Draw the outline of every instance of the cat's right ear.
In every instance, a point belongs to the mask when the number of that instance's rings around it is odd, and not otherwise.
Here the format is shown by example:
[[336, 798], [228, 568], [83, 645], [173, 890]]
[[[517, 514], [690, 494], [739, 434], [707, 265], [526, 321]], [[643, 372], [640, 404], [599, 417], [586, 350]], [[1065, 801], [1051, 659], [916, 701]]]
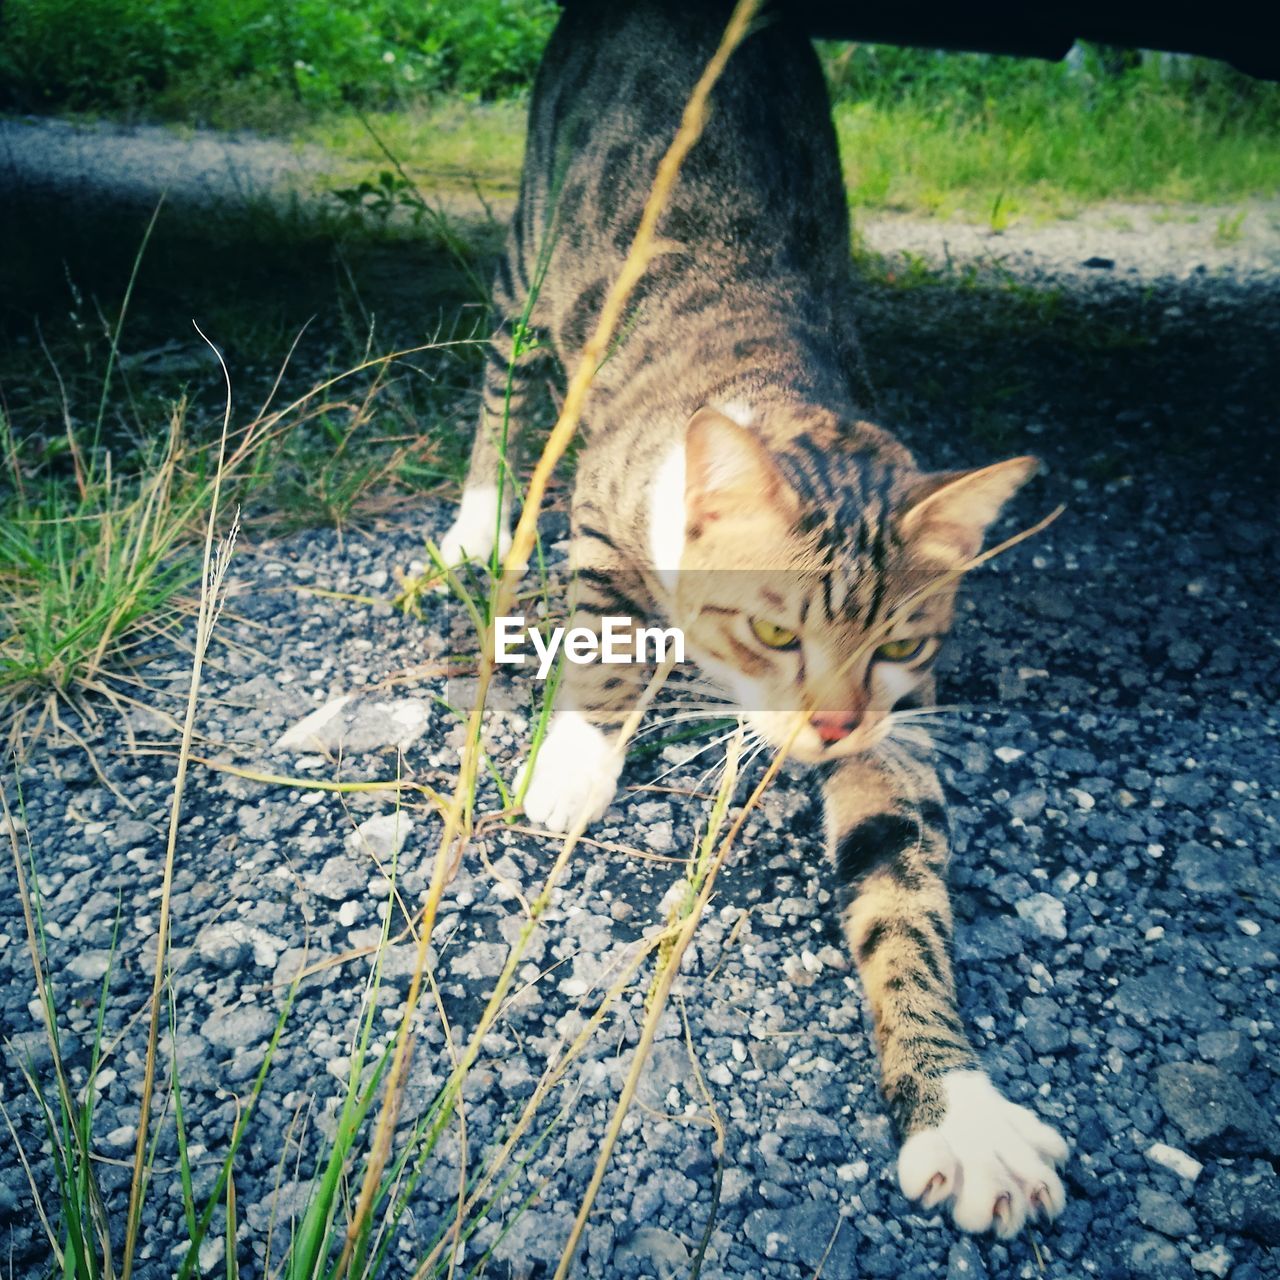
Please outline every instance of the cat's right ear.
[[694, 414], [687, 426], [685, 446], [685, 499], [687, 523], [693, 529], [708, 519], [715, 519], [728, 508], [744, 503], [779, 502], [786, 488], [784, 479], [756, 433], [715, 409], [703, 407]]

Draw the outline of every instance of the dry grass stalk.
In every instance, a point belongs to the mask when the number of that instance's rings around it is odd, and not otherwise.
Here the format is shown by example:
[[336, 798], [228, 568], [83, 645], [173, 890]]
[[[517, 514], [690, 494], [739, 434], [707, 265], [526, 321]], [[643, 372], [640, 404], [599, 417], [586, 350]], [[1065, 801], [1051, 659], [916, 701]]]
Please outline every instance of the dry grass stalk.
[[227, 537], [219, 542], [215, 537], [222, 481], [226, 463], [231, 410], [231, 377], [215, 345], [209, 343], [222, 365], [226, 396], [223, 422], [204, 544], [200, 599], [188, 697], [170, 811], [159, 918], [155, 969], [150, 1007], [151, 1013], [130, 1192], [121, 1280], [131, 1277], [146, 1181], [146, 1155], [152, 1097], [155, 1080], [155, 1064], [167, 962], [173, 873], [183, 794], [191, 753], [203, 662], [220, 609], [220, 594], [238, 526], [234, 523]]

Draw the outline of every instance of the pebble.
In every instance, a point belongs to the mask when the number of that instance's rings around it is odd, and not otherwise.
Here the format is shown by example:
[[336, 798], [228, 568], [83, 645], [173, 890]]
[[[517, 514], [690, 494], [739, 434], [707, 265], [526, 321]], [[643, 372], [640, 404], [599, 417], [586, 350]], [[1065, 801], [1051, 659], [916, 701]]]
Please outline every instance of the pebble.
[[1280, 1247], [1280, 1176], [1271, 1165], [1263, 1161], [1255, 1161], [1231, 1168], [1217, 1168], [1198, 1185], [1196, 1196], [1197, 1207], [1218, 1230], [1246, 1235], [1270, 1247]]
[[335, 854], [327, 859], [318, 872], [308, 878], [307, 882], [312, 891], [329, 900], [340, 902], [364, 894], [368, 886], [369, 874], [367, 869], [351, 857]]
[[1168, 1170], [1190, 1182], [1194, 1182], [1203, 1170], [1203, 1164], [1190, 1155], [1176, 1148], [1157, 1142], [1147, 1149], [1146, 1156], [1151, 1163]]
[[412, 833], [415, 823], [407, 813], [400, 811], [392, 813], [376, 815], [363, 821], [346, 838], [344, 842], [349, 852], [354, 856], [373, 857], [389, 870], [391, 863], [399, 854]]
[[1061, 901], [1049, 894], [1041, 892], [1016, 902], [1015, 909], [1019, 916], [1030, 924], [1040, 936], [1057, 941], [1065, 940], [1067, 936], [1065, 906]]
[[952, 1244], [948, 1252], [946, 1280], [986, 1280], [988, 1270], [979, 1248], [971, 1238], [963, 1238]]
[[1159, 1235], [1146, 1234], [1140, 1237], [1130, 1249], [1129, 1260], [1134, 1274], [1155, 1277], [1166, 1280], [1177, 1275], [1181, 1258], [1180, 1250], [1171, 1241]]
[[1137, 1193], [1137, 1216], [1143, 1224], [1169, 1237], [1180, 1238], [1189, 1234], [1195, 1230], [1195, 1221], [1191, 1213], [1181, 1204], [1168, 1194], [1146, 1186], [1139, 1186]]
[[1194, 1150], [1222, 1156], [1257, 1154], [1280, 1158], [1280, 1136], [1273, 1118], [1264, 1112], [1242, 1085], [1216, 1067], [1198, 1063], [1165, 1063], [1156, 1071], [1156, 1094], [1165, 1112], [1182, 1131]]
[[214, 1009], [202, 1025], [200, 1035], [211, 1044], [223, 1049], [233, 1050], [258, 1044], [268, 1039], [273, 1031], [277, 1020], [275, 1013], [263, 1006], [242, 1004], [227, 1008]]
[[629, 1240], [615, 1251], [615, 1257], [620, 1266], [633, 1258], [653, 1267], [658, 1280], [674, 1280], [687, 1274], [689, 1263], [689, 1251], [682, 1241], [669, 1230], [651, 1226], [642, 1226], [632, 1234]]
[[233, 972], [252, 955], [253, 946], [249, 927], [240, 920], [216, 921], [204, 927], [197, 936], [196, 950], [199, 956], [205, 963], [225, 972]]
[[1232, 1264], [1232, 1256], [1223, 1245], [1219, 1244], [1208, 1249], [1192, 1254], [1191, 1265], [1194, 1271], [1222, 1278], [1229, 1274]]

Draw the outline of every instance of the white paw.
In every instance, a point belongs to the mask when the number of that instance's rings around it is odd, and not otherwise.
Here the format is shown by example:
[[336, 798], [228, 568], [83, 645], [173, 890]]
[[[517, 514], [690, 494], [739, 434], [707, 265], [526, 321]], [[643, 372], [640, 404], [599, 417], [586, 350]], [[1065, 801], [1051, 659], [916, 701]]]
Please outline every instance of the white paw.
[[[565, 711], [556, 715], [537, 755], [532, 778], [524, 799], [524, 811], [538, 825], [557, 832], [567, 832], [577, 821], [594, 822], [604, 814], [615, 795], [623, 758], [608, 736], [575, 711]], [[522, 766], [516, 781], [517, 789], [522, 783], [527, 766]]]
[[509, 496], [504, 495], [500, 523], [498, 494], [495, 485], [464, 488], [455, 521], [438, 546], [445, 566], [454, 567], [469, 561], [484, 562], [491, 557], [496, 542], [500, 559], [504, 558], [511, 545]]
[[953, 1071], [942, 1079], [947, 1104], [942, 1124], [910, 1135], [899, 1153], [898, 1174], [903, 1194], [929, 1208], [947, 1203], [957, 1226], [972, 1233], [993, 1229], [1002, 1240], [1016, 1235], [1028, 1219], [1055, 1217], [1065, 1205], [1065, 1192], [1054, 1166], [1066, 1160], [1068, 1148], [1061, 1136], [1029, 1110], [1005, 1100], [983, 1071]]

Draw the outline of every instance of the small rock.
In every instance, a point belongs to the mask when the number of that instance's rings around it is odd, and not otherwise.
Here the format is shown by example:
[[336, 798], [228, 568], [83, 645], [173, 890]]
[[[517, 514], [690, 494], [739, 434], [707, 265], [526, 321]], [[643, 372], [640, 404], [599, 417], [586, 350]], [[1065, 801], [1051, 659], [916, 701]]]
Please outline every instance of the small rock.
[[214, 1009], [201, 1028], [201, 1036], [212, 1044], [224, 1049], [248, 1048], [264, 1041], [269, 1038], [276, 1024], [276, 1016], [267, 1008], [257, 1005], [238, 1005], [233, 1007]]
[[1028, 1043], [1036, 1054], [1051, 1054], [1065, 1048], [1069, 1041], [1069, 1029], [1068, 1020], [1056, 1002], [1046, 998], [1029, 998], [1022, 1004], [1028, 1020], [1024, 1033]]
[[1195, 1063], [1180, 1062], [1162, 1064], [1156, 1071], [1156, 1093], [1166, 1114], [1183, 1131], [1194, 1150], [1222, 1156], [1261, 1155], [1271, 1158], [1280, 1157], [1280, 1134], [1273, 1119], [1264, 1112], [1242, 1085], [1216, 1067]]
[[689, 1264], [689, 1252], [681, 1240], [671, 1232], [661, 1228], [645, 1226], [635, 1231], [629, 1240], [617, 1249], [614, 1256], [619, 1263], [632, 1258], [652, 1265], [659, 1280], [672, 1280], [687, 1273]]
[[1187, 889], [1196, 893], [1217, 895], [1235, 892], [1238, 869], [1227, 856], [1218, 851], [1190, 840], [1180, 850], [1174, 859], [1174, 869]]
[[79, 979], [88, 982], [100, 982], [112, 965], [112, 955], [110, 949], [85, 951], [74, 957], [67, 963], [66, 968]]
[[211, 1233], [202, 1240], [198, 1252], [201, 1275], [210, 1275], [222, 1263], [225, 1254], [226, 1240], [225, 1236], [221, 1234], [215, 1235]]
[[114, 1150], [127, 1150], [135, 1145], [137, 1134], [137, 1130], [135, 1125], [126, 1124], [113, 1129], [105, 1135], [103, 1141], [105, 1146]]
[[252, 942], [249, 927], [240, 920], [217, 921], [202, 928], [197, 936], [196, 948], [199, 955], [205, 963], [227, 972], [237, 969], [247, 960], [252, 950]]
[[365, 893], [368, 883], [368, 875], [365, 867], [345, 855], [333, 855], [325, 861], [319, 872], [308, 878], [308, 884], [314, 893], [331, 901], [341, 902]]
[[1156, 1021], [1182, 1020], [1197, 1025], [1220, 1023], [1222, 1009], [1210, 991], [1204, 978], [1196, 972], [1180, 973], [1171, 965], [1153, 965], [1144, 973], [1131, 976], [1121, 982], [1113, 998], [1116, 1009], [1129, 1017], [1141, 1027]]
[[1202, 1059], [1215, 1064], [1234, 1076], [1243, 1075], [1253, 1061], [1253, 1046], [1245, 1035], [1233, 1028], [1203, 1033], [1197, 1037], [1197, 1050]]
[[1149, 1162], [1172, 1172], [1190, 1182], [1194, 1182], [1203, 1170], [1203, 1164], [1187, 1153], [1163, 1143], [1154, 1143], [1145, 1154]]
[[1280, 1246], [1280, 1175], [1264, 1161], [1254, 1161], [1248, 1171], [1217, 1169], [1200, 1184], [1196, 1197], [1197, 1205], [1213, 1226], [1224, 1232], [1244, 1234], [1270, 1246]]
[[1193, 1254], [1191, 1258], [1191, 1266], [1196, 1272], [1208, 1274], [1221, 1278], [1226, 1277], [1231, 1269], [1232, 1257], [1223, 1245], [1219, 1244], [1209, 1249]]
[[1033, 787], [1013, 798], [1009, 803], [1009, 812], [1015, 817], [1027, 822], [1039, 817], [1044, 810], [1048, 799], [1047, 793], [1041, 788]]
[[351, 695], [342, 695], [309, 714], [279, 737], [271, 749], [276, 752], [327, 751], [339, 742], [343, 711], [351, 699]]
[[502, 943], [472, 942], [457, 955], [451, 956], [450, 965], [451, 974], [478, 980], [496, 981], [508, 956], [508, 947]]
[[979, 1250], [972, 1240], [965, 1238], [954, 1243], [949, 1250], [946, 1280], [985, 1280], [988, 1274], [986, 1265]]
[[1147, 1234], [1139, 1238], [1130, 1251], [1129, 1259], [1133, 1274], [1156, 1277], [1160, 1280], [1167, 1280], [1176, 1274], [1182, 1257], [1176, 1245], [1159, 1235]]
[[826, 1201], [810, 1201], [797, 1207], [785, 1209], [759, 1208], [747, 1216], [744, 1233], [762, 1256], [793, 1264], [798, 1263], [810, 1271], [817, 1267], [826, 1255], [824, 1274], [835, 1276], [855, 1275], [856, 1237], [849, 1224], [841, 1223], [837, 1205]]
[[376, 815], [361, 823], [344, 841], [349, 852], [356, 856], [372, 856], [385, 865], [389, 864], [399, 855], [415, 825], [412, 819], [402, 810], [388, 814]]
[[1139, 1186], [1137, 1193], [1137, 1216], [1142, 1223], [1166, 1236], [1180, 1239], [1195, 1230], [1195, 1221], [1191, 1213], [1170, 1195], [1147, 1186]]
[[1107, 257], [1099, 256], [1092, 256], [1082, 261], [1081, 265], [1086, 268], [1100, 270], [1109, 270], [1115, 268], [1115, 260]]
[[1051, 894], [1040, 892], [1016, 903], [1015, 908], [1019, 916], [1030, 924], [1040, 936], [1058, 941], [1065, 940], [1067, 936], [1065, 905]]

